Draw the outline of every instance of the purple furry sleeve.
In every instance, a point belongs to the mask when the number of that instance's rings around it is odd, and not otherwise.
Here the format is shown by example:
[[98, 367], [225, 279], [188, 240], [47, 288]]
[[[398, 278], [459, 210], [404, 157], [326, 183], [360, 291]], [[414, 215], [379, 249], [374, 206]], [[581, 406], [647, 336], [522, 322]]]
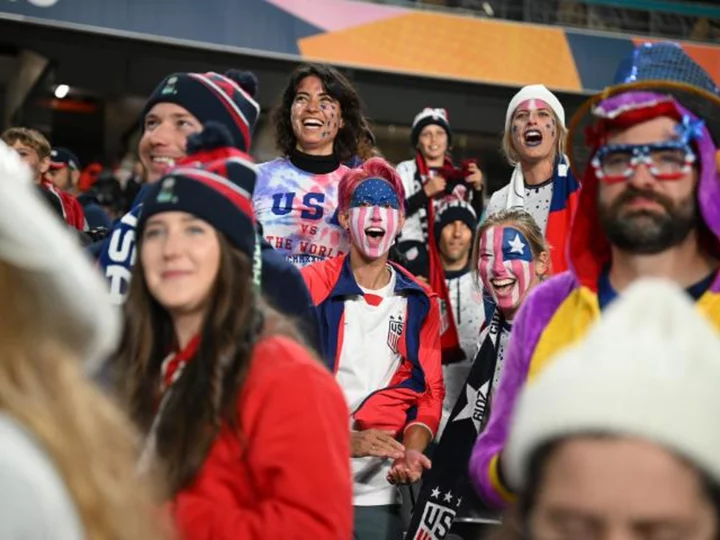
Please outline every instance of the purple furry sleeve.
[[554, 277], [533, 290], [520, 309], [514, 322], [499, 384], [491, 405], [490, 419], [485, 429], [479, 436], [474, 446], [469, 466], [470, 477], [478, 493], [486, 503], [497, 509], [503, 509], [512, 499], [512, 494], [508, 486], [503, 486], [498, 464], [498, 459], [507, 439], [515, 403], [526, 381], [534, 351], [541, 335], [557, 308], [573, 287], [575, 279], [567, 272]]

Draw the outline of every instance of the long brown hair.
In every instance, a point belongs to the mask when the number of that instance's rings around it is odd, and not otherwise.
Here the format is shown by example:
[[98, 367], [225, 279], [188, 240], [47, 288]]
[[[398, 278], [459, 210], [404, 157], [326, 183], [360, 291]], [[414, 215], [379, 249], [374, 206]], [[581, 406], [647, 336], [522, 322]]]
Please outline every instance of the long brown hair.
[[[174, 384], [157, 425], [157, 456], [170, 491], [174, 495], [192, 481], [202, 465], [222, 423], [226, 422], [238, 428], [236, 401], [246, 379], [251, 360], [252, 349], [261, 334], [270, 326], [275, 333], [282, 333], [296, 337], [288, 323], [284, 323], [257, 298], [252, 281], [252, 263], [246, 255], [232, 245], [222, 233], [217, 232], [221, 255], [220, 267], [209, 300], [207, 313], [202, 326], [199, 347], [193, 360], [187, 364], [180, 377]], [[162, 362], [175, 346], [174, 330], [169, 314], [152, 296], [147, 286], [142, 264], [137, 264], [134, 268], [125, 309], [125, 334], [118, 356], [118, 363], [126, 383], [125, 391], [132, 417], [144, 432], [148, 432], [157, 412]], [[142, 250], [142, 238], [138, 238], [138, 250]]]
[[63, 313], [48, 303], [37, 280], [42, 278], [5, 262], [0, 261], [0, 344], [0, 410], [15, 418], [35, 436], [58, 470], [82, 521], [85, 537], [91, 540], [149, 540], [163, 537], [152, 511], [155, 495], [149, 485], [135, 474], [137, 436], [127, 418], [84, 376], [74, 336], [67, 337], [62, 329]]
[[293, 129], [291, 119], [291, 109], [299, 86], [303, 79], [309, 76], [315, 76], [321, 81], [324, 89], [330, 96], [339, 102], [343, 123], [336, 136], [333, 147], [335, 156], [341, 161], [346, 161], [357, 153], [358, 144], [365, 135], [364, 131], [367, 125], [362, 112], [362, 103], [356, 91], [346, 77], [340, 72], [331, 66], [322, 64], [302, 64], [293, 71], [283, 92], [280, 103], [275, 110], [272, 117], [275, 128], [275, 139], [277, 148], [287, 157], [295, 150], [297, 142]]

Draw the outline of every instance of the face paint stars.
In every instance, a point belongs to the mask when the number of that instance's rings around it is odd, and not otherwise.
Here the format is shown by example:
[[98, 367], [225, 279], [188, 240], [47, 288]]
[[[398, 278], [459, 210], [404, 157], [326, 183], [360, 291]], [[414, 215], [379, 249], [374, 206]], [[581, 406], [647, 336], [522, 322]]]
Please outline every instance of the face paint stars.
[[520, 303], [532, 282], [534, 273], [534, 266], [533, 257], [529, 242], [522, 232], [514, 227], [508, 225], [490, 226], [483, 232], [480, 239], [479, 257], [477, 261], [478, 273], [486, 290], [490, 293], [498, 307], [506, 316], [513, 313]]
[[400, 209], [400, 204], [397, 194], [388, 182], [379, 178], [371, 178], [362, 182], [354, 191], [351, 197], [350, 203], [350, 207], [369, 206], [387, 207], [396, 209]]
[[379, 178], [369, 178], [361, 182], [354, 190], [351, 196], [348, 215], [350, 224], [350, 234], [353, 245], [368, 259], [374, 260], [386, 255], [397, 235], [400, 225], [400, 204], [398, 196], [391, 184], [383, 179]]
[[520, 238], [520, 237], [517, 233], [511, 241], [507, 242], [511, 249], [510, 253], [517, 253], [523, 255], [524, 253], [525, 245]]

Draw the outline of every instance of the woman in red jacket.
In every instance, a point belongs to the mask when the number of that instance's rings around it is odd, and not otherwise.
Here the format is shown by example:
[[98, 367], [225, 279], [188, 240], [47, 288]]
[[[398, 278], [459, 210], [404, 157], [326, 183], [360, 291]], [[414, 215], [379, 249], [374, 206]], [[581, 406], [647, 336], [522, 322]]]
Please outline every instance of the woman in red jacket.
[[348, 412], [342, 393], [329, 372], [298, 342], [290, 323], [262, 304], [258, 290], [261, 262], [249, 196], [257, 174], [249, 156], [232, 147], [222, 126], [209, 124], [203, 133], [188, 142], [188, 157], [150, 188], [138, 227], [138, 255], [126, 308], [126, 333], [119, 359], [127, 371], [128, 393], [132, 416], [148, 435], [140, 462], [141, 470], [153, 469], [165, 478], [172, 496], [171, 510], [181, 535], [187, 540], [261, 539], [350, 539], [352, 514]]

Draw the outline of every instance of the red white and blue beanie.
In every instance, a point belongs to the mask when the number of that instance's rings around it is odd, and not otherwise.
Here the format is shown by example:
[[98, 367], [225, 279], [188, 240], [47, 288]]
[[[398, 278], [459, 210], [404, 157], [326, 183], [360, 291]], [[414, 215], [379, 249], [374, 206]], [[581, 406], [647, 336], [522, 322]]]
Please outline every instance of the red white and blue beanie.
[[257, 80], [251, 72], [243, 72], [231, 70], [222, 75], [214, 72], [203, 73], [175, 73], [165, 78], [151, 94], [143, 110], [143, 119], [156, 104], [165, 102], [174, 103], [184, 108], [193, 115], [204, 125], [211, 120], [226, 125], [232, 137], [233, 146], [244, 152], [249, 152], [254, 128], [260, 112], [260, 107], [254, 98], [257, 88]]
[[256, 231], [251, 199], [257, 176], [257, 169], [250, 156], [232, 146], [230, 131], [227, 127], [216, 122], [208, 122], [203, 132], [189, 136], [187, 150], [188, 156], [167, 172], [160, 181], [149, 186], [137, 231], [141, 235], [147, 221], [152, 216], [163, 212], [180, 211], [189, 213], [205, 221], [224, 234], [230, 242], [251, 258], [255, 256]]
[[426, 108], [416, 115], [413, 121], [411, 133], [411, 139], [413, 148], [417, 147], [420, 132], [428, 125], [438, 125], [446, 131], [448, 139], [448, 145], [452, 144], [452, 134], [449, 123], [447, 111], [442, 108]]

